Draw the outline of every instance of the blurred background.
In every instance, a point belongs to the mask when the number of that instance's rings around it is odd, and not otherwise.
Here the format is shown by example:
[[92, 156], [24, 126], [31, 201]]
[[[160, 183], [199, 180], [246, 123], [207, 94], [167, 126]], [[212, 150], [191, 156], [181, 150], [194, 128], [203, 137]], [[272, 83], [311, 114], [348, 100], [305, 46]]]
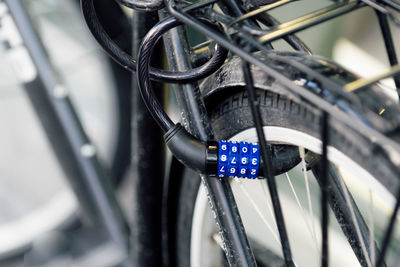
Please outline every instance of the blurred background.
[[[23, 89], [18, 83], [18, 75], [11, 66], [3, 45], [0, 49], [0, 122], [1, 127], [0, 136], [0, 266], [23, 266], [23, 256], [37, 246], [36, 254], [58, 254], [57, 250], [63, 251], [63, 243], [67, 237], [54, 229], [68, 229], [74, 226], [78, 208], [76, 199], [70, 188], [32, 107]], [[110, 68], [110, 61], [92, 38], [82, 18], [78, 1], [50, 0], [24, 0], [23, 2], [46, 48], [48, 55], [76, 108], [86, 130], [105, 165], [111, 168], [113, 156], [115, 152], [118, 128], [118, 110], [115, 89], [115, 81]], [[311, 48], [314, 53], [335, 60], [361, 76], [369, 76], [381, 73], [388, 65], [383, 44], [375, 17], [371, 10], [362, 9], [353, 13], [312, 28], [298, 34]], [[288, 20], [296, 15], [293, 11], [303, 14], [327, 5], [327, 1], [313, 0], [303, 0], [272, 12], [283, 21]], [[130, 179], [126, 179], [119, 195], [126, 214], [131, 215], [130, 204]], [[69, 266], [73, 261], [68, 255], [64, 256], [45, 266]], [[389, 95], [394, 96], [392, 80], [382, 81]], [[394, 28], [393, 33], [398, 52], [400, 50], [400, 32]], [[40, 246], [57, 243], [61, 245], [53, 247], [54, 251], [40, 251]], [[98, 262], [90, 262], [89, 266], [106, 266], [103, 258], [96, 256]], [[0, 0], [0, 11], [3, 24], [7, 13], [3, 4]], [[5, 27], [0, 27], [0, 35]]]
[[[16, 70], [10, 67], [11, 63], [5, 51], [5, 46], [0, 46], [0, 121], [3, 126], [0, 135], [0, 246], [0, 259], [18, 255], [30, 248], [32, 241], [43, 242], [39, 238], [47, 239], [45, 232], [71, 227], [77, 215], [77, 201], [69, 187], [68, 183], [34, 110], [23, 89], [18, 82]], [[102, 161], [107, 167], [111, 166], [116, 147], [116, 142], [118, 131], [118, 114], [115, 83], [109, 60], [93, 39], [85, 24], [80, 11], [79, 1], [39, 0], [22, 1], [45, 47], [49, 57], [63, 84], [67, 89], [85, 129], [95, 146]], [[7, 10], [1, 0], [2, 22], [7, 21]], [[3, 266], [11, 266], [9, 261]], [[6, 27], [0, 27], [3, 32]]]

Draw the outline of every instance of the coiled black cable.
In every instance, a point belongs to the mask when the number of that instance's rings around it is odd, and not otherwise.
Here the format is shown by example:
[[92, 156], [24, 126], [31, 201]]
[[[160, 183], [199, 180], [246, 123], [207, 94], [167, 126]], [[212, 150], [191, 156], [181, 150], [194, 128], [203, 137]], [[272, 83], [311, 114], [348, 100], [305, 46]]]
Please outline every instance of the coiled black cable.
[[157, 122], [162, 129], [166, 132], [174, 126], [174, 124], [168, 116], [156, 98], [153, 91], [150, 79], [150, 61], [152, 53], [157, 42], [162, 36], [166, 32], [171, 29], [178, 26], [183, 24], [172, 17], [161, 21], [154, 26], [147, 34], [144, 38], [138, 52], [138, 66], [137, 77], [139, 88], [145, 103], [148, 109], [153, 117]]
[[[93, 0], [81, 0], [82, 9], [84, 17], [89, 28], [94, 37], [103, 48], [115, 61], [128, 70], [135, 72], [137, 68], [137, 63], [135, 59], [118, 47], [103, 29], [96, 15]], [[184, 72], [174, 72], [162, 70], [150, 67], [149, 71], [150, 79], [156, 81], [172, 83], [189, 83], [197, 81], [208, 76], [217, 70], [224, 62], [227, 56], [228, 51], [220, 45], [217, 45], [213, 57], [208, 62], [201, 66]], [[176, 20], [175, 18], [171, 20]]]

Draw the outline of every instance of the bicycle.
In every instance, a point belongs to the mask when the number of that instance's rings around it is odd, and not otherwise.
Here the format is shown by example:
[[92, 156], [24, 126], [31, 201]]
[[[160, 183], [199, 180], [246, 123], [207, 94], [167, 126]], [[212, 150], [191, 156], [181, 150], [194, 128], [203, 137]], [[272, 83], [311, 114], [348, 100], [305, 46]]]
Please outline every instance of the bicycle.
[[[142, 152], [133, 159], [136, 187], [136, 216], [133, 226], [133, 260], [140, 266], [208, 266], [228, 264], [232, 266], [315, 266], [397, 266], [396, 257], [398, 234], [394, 229], [399, 203], [399, 183], [398, 104], [380, 91], [374, 84], [383, 78], [392, 77], [399, 89], [399, 68], [390, 31], [388, 19], [397, 24], [396, 12], [400, 9], [397, 1], [338, 1], [321, 9], [281, 24], [267, 10], [294, 5], [293, 1], [223, 1], [209, 0], [190, 3], [183, 1], [149, 1], [117, 0], [120, 4], [149, 13], [134, 12], [134, 52], [137, 56], [137, 62], [110, 40], [98, 21], [92, 0], [82, 0], [82, 9], [89, 28], [99, 43], [119, 63], [131, 71], [137, 71], [135, 137], [134, 151]], [[377, 12], [392, 69], [378, 77], [362, 79], [333, 62], [311, 54], [310, 49], [294, 34], [321, 22], [370, 6]], [[183, 126], [174, 123], [163, 109], [153, 91], [151, 80], [174, 83]], [[170, 71], [163, 71], [149, 67], [155, 44], [163, 36]], [[183, 29], [173, 29], [184, 24], [205, 35], [210, 40], [196, 46], [192, 55]], [[161, 151], [161, 129], [168, 147], [175, 157], [167, 162], [169, 172], [162, 180], [160, 170], [151, 165], [165, 162]], [[298, 52], [274, 51], [271, 42], [282, 38]], [[382, 229], [378, 229], [372, 212], [388, 218]], [[175, 158], [199, 173], [204, 186], [199, 188], [200, 179], [179, 164]], [[314, 212], [319, 195], [316, 191], [321, 191], [320, 215]], [[288, 222], [287, 209], [301, 220]], [[144, 106], [137, 98], [140, 91], [149, 113], [143, 110]], [[295, 187], [305, 189], [300, 196], [294, 191]], [[124, 248], [119, 234], [113, 239]], [[304, 183], [290, 177], [296, 173]], [[158, 124], [147, 121], [150, 114]], [[365, 206], [363, 193], [370, 197]], [[299, 204], [307, 201], [307, 211]], [[272, 203], [265, 200], [268, 190]], [[207, 197], [212, 209], [207, 211]], [[342, 260], [335, 253], [346, 256]], [[112, 233], [113, 223], [107, 229]], [[338, 252], [337, 247], [347, 244]], [[156, 10], [161, 20], [157, 22]], [[315, 226], [320, 218], [320, 227]]]
[[[100, 227], [98, 206], [87, 195], [88, 184], [72, 145], [71, 136], [75, 134], [75, 145], [79, 137], [89, 142], [85, 130], [89, 132], [95, 143], [103, 163], [115, 185], [121, 184], [123, 174], [126, 170], [130, 155], [128, 144], [130, 140], [130, 74], [103, 55], [101, 51], [90, 38], [80, 15], [79, 2], [29, 1], [0, 1], [0, 36], [2, 48], [2, 73], [3, 113], [8, 115], [2, 118], [3, 125], [8, 125], [2, 136], [2, 202], [4, 203], [0, 227], [0, 264], [10, 264], [7, 259], [28, 251], [35, 240], [48, 231], [68, 231], [79, 228], [81, 222], [90, 227]], [[103, 20], [102, 24], [110, 29], [110, 33], [114, 40], [129, 51], [130, 47], [130, 27], [119, 6], [115, 3], [105, 3], [96, 10], [122, 16], [119, 21], [111, 21]], [[103, 96], [95, 99], [107, 115], [102, 117], [95, 104], [87, 105], [88, 101], [94, 94], [90, 92], [90, 88], [103, 92]], [[87, 95], [78, 99], [78, 110], [72, 106], [70, 97], [75, 98], [83, 87]], [[80, 83], [89, 74], [102, 76], [92, 82]], [[75, 186], [76, 194], [67, 184], [68, 180]], [[37, 126], [41, 124], [44, 129], [43, 134]], [[72, 47], [76, 48], [73, 52], [65, 51]], [[41, 136], [46, 134], [49, 143]], [[101, 117], [100, 127], [96, 118]], [[109, 132], [101, 124], [108, 125]], [[71, 21], [65, 24], [66, 16]], [[84, 122], [77, 119], [77, 113]], [[22, 168], [15, 168], [18, 163]]]
[[[264, 225], [253, 228], [245, 224], [248, 236], [245, 232], [227, 180], [202, 175], [203, 186], [197, 196], [197, 181], [187, 179], [182, 182], [179, 194], [175, 234], [174, 262], [178, 266], [210, 266], [224, 263], [219, 252], [219, 245], [225, 253], [227, 262], [232, 266], [252, 266], [269, 263], [273, 260], [280, 266], [308, 266], [321, 263], [323, 267], [336, 262], [340, 266], [368, 266], [397, 265], [394, 249], [385, 259], [390, 239], [396, 238], [393, 228], [398, 208], [398, 166], [397, 158], [398, 106], [395, 101], [385, 97], [373, 84], [385, 77], [392, 77], [399, 88], [399, 68], [389, 27], [388, 18], [395, 24], [399, 24], [394, 12], [400, 9], [397, 1], [338, 1], [329, 6], [281, 24], [266, 11], [290, 4], [294, 1], [201, 1], [190, 3], [183, 1], [155, 1], [147, 2], [118, 0], [123, 5], [137, 9], [158, 10], [165, 4], [166, 13], [159, 11], [162, 20], [146, 34], [137, 55], [137, 63], [129, 56], [116, 53], [118, 49], [105, 41], [107, 37], [95, 27], [95, 18], [90, 11], [90, 1], [83, 1], [83, 8], [87, 23], [98, 41], [112, 57], [126, 67], [137, 72], [139, 87], [148, 109], [164, 132], [167, 145], [175, 156], [190, 167], [205, 174], [223, 177], [253, 177], [254, 171], [246, 164], [254, 158], [236, 153], [241, 149], [249, 149], [248, 143], [203, 143], [214, 140], [211, 124], [217, 139], [259, 142], [262, 158], [262, 174], [267, 182], [272, 201], [271, 218], [275, 217], [278, 235], [257, 204], [239, 178], [234, 179], [244, 196], [239, 204], [249, 201]], [[392, 69], [379, 76], [369, 79], [361, 79], [333, 62], [311, 55], [310, 49], [293, 34], [319, 23], [364, 7], [376, 9]], [[307, 169], [313, 172], [321, 188], [321, 242], [317, 241], [318, 232], [313, 221], [320, 216], [302, 213], [305, 223], [304, 230], [298, 229], [289, 232], [296, 235], [309, 231], [313, 248], [306, 249], [307, 255], [291, 250], [274, 176], [292, 170], [299, 162], [303, 169], [308, 207], [312, 214], [313, 208]], [[366, 221], [353, 187], [344, 184], [342, 176], [350, 171], [353, 176], [362, 176], [360, 183], [370, 184], [366, 192], [377, 194], [394, 204], [393, 214], [383, 234], [382, 246], [378, 246], [373, 220]], [[199, 61], [204, 62], [203, 52], [213, 41], [238, 56], [223, 64], [226, 54], [223, 48], [216, 46], [213, 56], [203, 67], [190, 68], [201, 65], [184, 53], [190, 50], [182, 32], [170, 29], [183, 24], [189, 26], [208, 37], [211, 41], [197, 47]], [[182, 83], [175, 91], [182, 113], [184, 127], [174, 124], [154, 97], [150, 79], [167, 82]], [[328, 223], [329, 213], [328, 204], [340, 225], [339, 229], [349, 242], [346, 259], [340, 262], [336, 255], [328, 259]], [[171, 72], [163, 72], [148, 67], [154, 45], [165, 33], [164, 42]], [[298, 52], [271, 52], [271, 42], [282, 38]], [[213, 229], [204, 217], [211, 213], [217, 221], [217, 228]], [[206, 212], [204, 206], [208, 197], [213, 212]], [[261, 227], [270, 228], [270, 235], [265, 235], [258, 232]], [[333, 234], [337, 246], [347, 243]], [[313, 249], [320, 255], [315, 261], [309, 253]], [[294, 190], [293, 203], [301, 203]], [[199, 90], [195, 82], [204, 79]], [[278, 246], [272, 245], [269, 239], [276, 239]], [[298, 249], [307, 242], [302, 237]], [[264, 140], [264, 130], [270, 146]], [[240, 159], [244, 159], [243, 167], [238, 163]], [[240, 212], [251, 210], [243, 206]], [[292, 189], [291, 178], [286, 176]], [[248, 130], [254, 125], [256, 131]], [[251, 248], [258, 252], [253, 254]]]

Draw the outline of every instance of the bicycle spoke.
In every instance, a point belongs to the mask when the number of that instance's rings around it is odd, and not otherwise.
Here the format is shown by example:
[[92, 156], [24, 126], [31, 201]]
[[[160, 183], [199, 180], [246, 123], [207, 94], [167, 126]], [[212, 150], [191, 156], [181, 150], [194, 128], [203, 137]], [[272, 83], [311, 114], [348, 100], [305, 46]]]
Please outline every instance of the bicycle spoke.
[[[314, 218], [313, 206], [312, 206], [310, 189], [309, 186], [309, 181], [307, 173], [307, 169], [305, 159], [305, 151], [303, 147], [299, 147], [299, 151], [302, 163], [303, 172], [306, 188], [307, 197], [308, 201], [308, 206], [311, 217], [312, 218]], [[313, 220], [311, 220], [312, 228], [312, 233], [316, 241], [316, 234], [315, 225]]]
[[365, 256], [365, 260], [367, 264], [368, 267], [372, 267], [371, 261], [367, 256], [368, 254], [364, 239], [362, 237], [360, 228], [359, 223], [356, 217], [353, 206], [351, 202], [349, 193], [342, 178], [340, 176], [339, 181], [341, 186], [343, 190], [342, 190], [344, 194], [345, 200], [349, 208], [350, 213], [352, 221], [356, 231], [357, 237], [359, 240], [362, 251]]
[[[370, 248], [370, 234], [368, 227], [355, 202], [345, 185], [343, 186], [340, 176], [336, 168], [332, 164], [328, 164], [329, 200], [330, 207], [335, 217], [355, 254], [361, 266], [366, 267], [368, 266], [366, 257], [369, 257], [363, 251], [360, 243], [359, 236], [356, 231], [356, 226], [352, 218], [351, 211], [353, 211], [356, 219], [364, 242], [367, 248]], [[321, 167], [318, 163], [312, 170], [318, 182], [322, 187], [321, 175]], [[349, 198], [351, 205], [346, 201], [344, 190], [348, 191]], [[375, 254], [379, 253], [375, 244]]]
[[321, 189], [322, 193], [321, 202], [321, 215], [322, 213], [321, 222], [322, 245], [321, 260], [321, 267], [328, 267], [329, 262], [328, 245], [328, 228], [329, 218], [328, 201], [329, 197], [328, 180], [327, 182], [328, 176], [328, 166], [327, 147], [329, 139], [329, 117], [327, 113], [323, 111], [321, 132], [322, 140], [321, 175]]
[[[264, 180], [260, 180], [261, 186], [263, 190], [265, 196], [266, 195], [268, 194], [267, 191], [268, 193], [267, 185]], [[269, 213], [272, 219], [273, 217], [274, 219], [274, 215], [272, 209], [272, 208], [268, 200], [266, 202]], [[296, 262], [296, 261], [293, 260], [293, 262], [296, 267], [298, 266]]]
[[[315, 233], [315, 228], [313, 229], [311, 228], [316, 226], [315, 225], [313, 222], [313, 214], [311, 214], [311, 218], [310, 221], [307, 220], [305, 214], [305, 212], [302, 205], [301, 204], [298, 197], [293, 185], [287, 172], [286, 171], [285, 175], [291, 188], [292, 192], [294, 195], [298, 206], [302, 214], [303, 219], [313, 239], [315, 247], [317, 252], [319, 252], [318, 243]], [[310, 227], [310, 222], [313, 225], [311, 226]]]
[[[267, 184], [264, 182], [266, 181], [260, 180], [260, 183], [263, 190], [265, 196], [269, 195], [267, 187]], [[268, 200], [267, 199], [266, 203], [269, 213], [270, 214], [273, 219], [274, 217], [274, 216], [272, 208]]]
[[381, 267], [384, 261], [384, 257], [390, 241], [396, 219], [400, 204], [400, 187], [397, 194], [397, 197], [396, 202], [393, 213], [390, 219], [390, 221], [385, 234], [384, 237], [381, 248], [381, 252], [379, 256], [376, 264], [375, 267]]
[[240, 189], [246, 196], [247, 200], [249, 200], [251, 204], [264, 223], [270, 231], [276, 241], [280, 244], [280, 242], [279, 238], [271, 225], [268, 221], [267, 219], [261, 211], [261, 210], [258, 205], [254, 202], [254, 200], [247, 190], [246, 189], [243, 184], [239, 179], [235, 179], [236, 183], [238, 184]]
[[281, 241], [282, 248], [286, 266], [290, 267], [294, 266], [291, 253], [290, 247], [283, 215], [274, 176], [273, 175], [272, 165], [272, 161], [269, 149], [267, 147], [267, 143], [263, 129], [262, 124], [261, 116], [259, 106], [259, 101], [257, 101], [256, 96], [254, 85], [249, 63], [244, 61], [242, 67], [247, 89], [249, 105], [250, 106], [257, 133], [258, 140], [260, 144], [261, 156], [264, 170], [266, 174], [266, 178], [268, 185], [271, 199], [274, 210], [275, 217]]

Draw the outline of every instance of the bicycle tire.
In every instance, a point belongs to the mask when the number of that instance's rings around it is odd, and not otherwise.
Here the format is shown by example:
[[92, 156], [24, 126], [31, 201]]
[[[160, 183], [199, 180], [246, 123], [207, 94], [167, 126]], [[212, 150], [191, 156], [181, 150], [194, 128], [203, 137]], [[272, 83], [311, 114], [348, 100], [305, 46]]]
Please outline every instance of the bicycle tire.
[[[273, 126], [305, 133], [319, 139], [319, 119], [321, 112], [305, 102], [298, 102], [285, 95], [277, 93], [276, 88], [282, 88], [279, 84], [271, 83], [272, 90], [258, 90], [260, 105], [264, 126]], [[330, 145], [342, 152], [368, 172], [372, 174], [387, 191], [394, 195], [398, 185], [397, 175], [389, 166], [385, 157], [378, 153], [372, 156], [373, 147], [364, 136], [359, 135], [347, 129], [343, 131], [343, 126], [332, 120], [330, 133], [331, 139]], [[195, 214], [198, 203], [196, 199], [198, 198], [200, 181], [193, 179], [193, 174], [188, 170], [181, 184], [177, 209], [176, 234], [176, 254], [177, 266], [221, 266], [207, 259], [213, 258], [210, 254], [202, 254], [203, 257], [195, 256], [197, 260], [201, 258], [206, 260], [196, 265], [191, 264], [192, 239], [191, 235], [198, 230], [193, 229], [193, 218], [199, 217]], [[227, 88], [224, 92], [232, 92], [211, 109], [210, 115], [217, 140], [226, 139], [249, 130], [253, 124], [246, 94], [242, 88]], [[223, 253], [221, 249], [218, 257], [214, 254], [214, 260], [219, 257], [223, 258]], [[219, 248], [214, 244], [213, 249], [207, 249], [208, 253]], [[268, 127], [266, 133], [268, 137]], [[295, 144], [294, 139], [291, 143]]]
[[[77, 214], [78, 206], [70, 189], [62, 183], [63, 188], [56, 187], [54, 194], [38, 206], [26, 211], [22, 216], [9, 221], [4, 214], [5, 221], [1, 227], [1, 231], [12, 232], [17, 230], [20, 235], [12, 235], [16, 238], [9, 242], [1, 241], [0, 258], [1, 262], [5, 259], [24, 253], [30, 246], [35, 238], [47, 231], [62, 230], [77, 226], [79, 221]], [[130, 159], [130, 121], [131, 107], [130, 103], [131, 87], [131, 74], [108, 58], [102, 58], [101, 53], [95, 54], [91, 51], [82, 60], [89, 58], [101, 63], [103, 70], [109, 71], [109, 83], [114, 86], [115, 91], [111, 92], [112, 99], [107, 100], [115, 110], [116, 134], [108, 139], [103, 149], [112, 156], [105, 155], [105, 160], [109, 166], [113, 184], [117, 186], [121, 184]], [[113, 13], [120, 20], [106, 20], [101, 22], [111, 31], [110, 35], [127, 50], [130, 50], [130, 39], [131, 31], [128, 22], [120, 7], [114, 1], [102, 2], [103, 6], [98, 7], [100, 12]], [[48, 31], [49, 26], [36, 23], [41, 21], [36, 17], [38, 10], [26, 3], [26, 7], [32, 19], [35, 23], [35, 29], [38, 29], [39, 35], [43, 39], [43, 31]], [[56, 20], [50, 29], [57, 34], [61, 34], [67, 40], [73, 39], [75, 35], [68, 32], [69, 28], [64, 29], [58, 25]], [[57, 57], [61, 51], [55, 51], [46, 46], [47, 51], [52, 59], [56, 61], [55, 67], [58, 71], [63, 70], [63, 66]], [[67, 11], [74, 15], [79, 16], [79, 0], [67, 4]], [[55, 220], [48, 220], [44, 223], [38, 224], [36, 220], [43, 220], [49, 212]], [[81, 115], [89, 109], [84, 105], [77, 105]], [[51, 15], [58, 6], [54, 5], [46, 11]], [[71, 77], [66, 78], [62, 72], [61, 77], [70, 83]], [[80, 71], [86, 66], [81, 64], [75, 69]], [[65, 175], [59, 180], [67, 176], [61, 170], [54, 174]], [[90, 39], [82, 39], [78, 41], [89, 43]], [[60, 213], [54, 214], [54, 210], [59, 210], [62, 216], [56, 217]], [[24, 161], [24, 157], [19, 156], [19, 160]], [[47, 39], [42, 42], [48, 46]], [[25, 231], [19, 231], [18, 225]], [[40, 145], [46, 142], [41, 140]], [[72, 27], [78, 25], [71, 23]], [[29, 125], [36, 123], [30, 121]], [[112, 103], [113, 99], [117, 104]]]

